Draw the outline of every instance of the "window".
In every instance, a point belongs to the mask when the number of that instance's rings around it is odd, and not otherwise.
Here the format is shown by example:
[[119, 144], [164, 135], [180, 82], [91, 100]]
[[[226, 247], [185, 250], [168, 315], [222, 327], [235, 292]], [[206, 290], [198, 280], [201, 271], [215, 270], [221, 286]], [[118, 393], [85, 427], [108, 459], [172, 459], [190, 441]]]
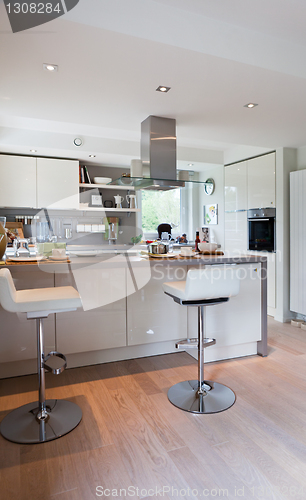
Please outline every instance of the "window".
[[144, 233], [156, 233], [158, 225], [162, 223], [166, 223], [173, 224], [174, 230], [171, 232], [180, 234], [180, 212], [181, 210], [180, 189], [173, 189], [166, 191], [142, 191], [142, 228]]

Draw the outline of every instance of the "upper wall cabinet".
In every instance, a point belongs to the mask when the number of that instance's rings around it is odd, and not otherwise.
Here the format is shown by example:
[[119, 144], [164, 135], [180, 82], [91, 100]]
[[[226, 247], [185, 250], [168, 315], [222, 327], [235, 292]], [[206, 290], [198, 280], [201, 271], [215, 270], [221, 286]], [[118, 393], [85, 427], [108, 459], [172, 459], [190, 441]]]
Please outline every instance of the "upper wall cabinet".
[[271, 153], [266, 155], [248, 160], [247, 165], [248, 187], [248, 209], [259, 208], [275, 207], [275, 153]]
[[71, 160], [51, 159], [28, 157], [22, 156], [0, 155], [0, 174], [1, 178], [0, 189], [0, 206], [7, 207], [52, 208], [64, 209], [71, 208], [79, 209], [79, 162]]
[[240, 210], [247, 210], [247, 161], [242, 162], [225, 167], [224, 173], [225, 177], [225, 211], [230, 212]]
[[37, 158], [37, 207], [40, 208], [44, 207], [58, 209], [79, 209], [79, 161], [59, 159], [41, 158]]
[[1, 180], [0, 185], [0, 206], [7, 207], [36, 207], [36, 158], [31, 157], [27, 157], [4, 155], [0, 155], [0, 176]]

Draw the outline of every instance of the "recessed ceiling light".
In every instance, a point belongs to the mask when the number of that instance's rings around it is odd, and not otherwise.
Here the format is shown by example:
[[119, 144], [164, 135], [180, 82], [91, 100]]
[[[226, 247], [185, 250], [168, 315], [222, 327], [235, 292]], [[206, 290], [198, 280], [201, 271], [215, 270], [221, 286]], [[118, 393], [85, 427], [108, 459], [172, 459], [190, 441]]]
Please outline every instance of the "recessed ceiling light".
[[77, 137], [78, 138], [75, 138], [73, 142], [75, 146], [79, 147], [79, 145], [80, 147], [83, 143], [82, 139]]
[[47, 71], [54, 72], [58, 71], [58, 66], [53, 64], [44, 63], [43, 65], [43, 69]]
[[93, 158], [97, 156], [92, 154], [88, 156], [91, 158]]
[[259, 105], [255, 103], [249, 103], [243, 106], [249, 108], [253, 108]]
[[171, 87], [161, 86], [157, 86], [159, 87], [155, 90], [157, 91], [166, 93], [167, 92], [171, 89]]
[[30, 152], [35, 153], [38, 151], [34, 149], [31, 149]]
[[195, 164], [190, 163], [189, 162], [188, 167], [191, 167]]

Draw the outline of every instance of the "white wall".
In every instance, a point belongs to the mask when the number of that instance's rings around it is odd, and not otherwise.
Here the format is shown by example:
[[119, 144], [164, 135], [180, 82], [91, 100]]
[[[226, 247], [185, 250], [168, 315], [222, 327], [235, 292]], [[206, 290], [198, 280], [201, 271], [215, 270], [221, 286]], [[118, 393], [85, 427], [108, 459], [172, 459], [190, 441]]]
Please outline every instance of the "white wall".
[[297, 149], [297, 170], [306, 169], [306, 146]]
[[290, 312], [289, 298], [290, 296], [290, 203], [290, 172], [297, 169], [297, 150], [292, 148], [280, 148], [276, 150], [276, 245], [277, 250], [276, 261], [276, 305], [275, 320], [282, 322], [286, 322], [295, 315]]
[[274, 149], [268, 148], [257, 147], [251, 146], [236, 146], [238, 147], [231, 148], [224, 151], [224, 164], [226, 165], [248, 159], [253, 157], [262, 155], [270, 152]]
[[209, 204], [218, 204], [218, 225], [208, 225], [213, 233], [214, 238], [217, 243], [221, 245], [221, 248], [224, 249], [224, 165], [218, 165], [207, 169], [199, 174], [199, 181], [205, 181], [209, 178], [213, 178], [215, 182], [215, 190], [213, 194], [209, 196], [204, 193], [204, 188], [200, 189], [199, 196], [199, 227], [204, 226], [204, 213], [203, 206]]

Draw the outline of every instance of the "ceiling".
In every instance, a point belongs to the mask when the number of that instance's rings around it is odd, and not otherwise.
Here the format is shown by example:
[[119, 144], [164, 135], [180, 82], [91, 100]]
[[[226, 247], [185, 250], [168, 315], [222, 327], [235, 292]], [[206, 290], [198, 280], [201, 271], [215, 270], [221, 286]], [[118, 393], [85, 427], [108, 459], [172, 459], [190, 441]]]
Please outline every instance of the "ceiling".
[[[188, 163], [194, 163], [194, 170], [223, 163], [227, 153], [239, 147], [251, 146], [253, 152], [281, 147], [302, 147], [306, 145], [306, 65], [306, 2], [302, 0], [131, 0], [80, 0], [78, 5], [63, 17], [33, 29], [13, 34], [3, 4], [0, 0], [0, 152], [31, 154], [29, 149], [37, 149], [37, 155], [76, 158], [91, 163], [127, 167], [132, 158], [140, 158], [140, 124], [149, 114], [177, 119], [178, 168], [188, 168]], [[60, 70], [54, 74], [43, 70], [43, 63], [57, 64]], [[165, 94], [154, 91], [160, 85], [171, 86], [170, 92]], [[72, 144], [75, 137], [82, 137], [83, 145], [78, 148]], [[259, 103], [253, 110], [243, 107], [248, 102]]]

